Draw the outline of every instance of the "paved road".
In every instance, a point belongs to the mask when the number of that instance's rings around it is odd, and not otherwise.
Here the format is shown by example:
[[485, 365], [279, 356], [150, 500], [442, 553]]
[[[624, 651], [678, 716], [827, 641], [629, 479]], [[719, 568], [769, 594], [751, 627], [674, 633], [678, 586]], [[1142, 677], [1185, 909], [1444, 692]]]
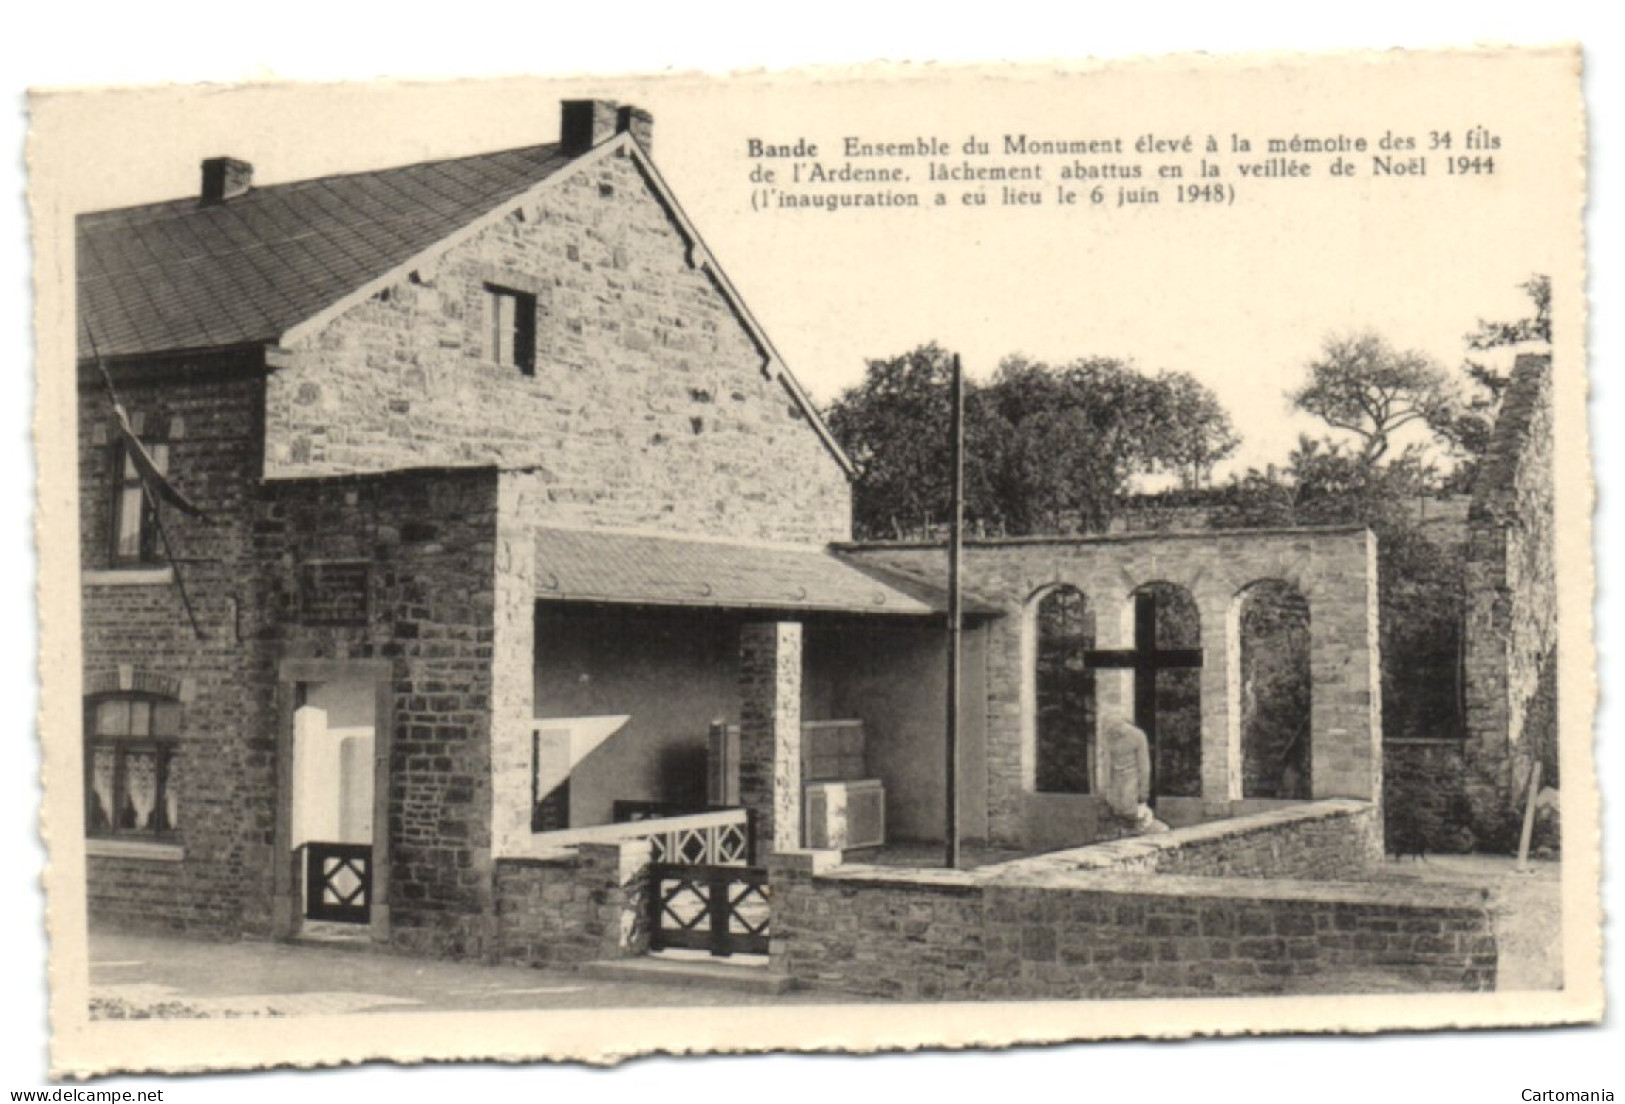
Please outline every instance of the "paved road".
[[[777, 996], [734, 990], [590, 979], [565, 971], [439, 961], [356, 950], [257, 942], [222, 943], [97, 931], [90, 939], [93, 1010], [97, 1015], [162, 1014], [181, 1016], [279, 1015], [373, 1012], [798, 1004], [845, 1002], [855, 998], [820, 992], [794, 992]], [[1528, 873], [1516, 871], [1512, 860], [1483, 856], [1434, 856], [1425, 861], [1390, 862], [1376, 875], [1379, 879], [1487, 886], [1499, 912], [1500, 960], [1498, 987], [1504, 991], [1560, 987], [1560, 865], [1538, 862]], [[1320, 979], [1334, 991], [1364, 991], [1382, 980], [1369, 977], [1347, 990], [1348, 979]]]
[[172, 937], [96, 932], [90, 936], [91, 995], [94, 1015], [242, 1016], [469, 1010], [502, 1011], [535, 1009], [828, 1003], [846, 998], [811, 992], [794, 992], [777, 996], [723, 989], [595, 980], [564, 971], [440, 961], [357, 950], [258, 942], [207, 942]]

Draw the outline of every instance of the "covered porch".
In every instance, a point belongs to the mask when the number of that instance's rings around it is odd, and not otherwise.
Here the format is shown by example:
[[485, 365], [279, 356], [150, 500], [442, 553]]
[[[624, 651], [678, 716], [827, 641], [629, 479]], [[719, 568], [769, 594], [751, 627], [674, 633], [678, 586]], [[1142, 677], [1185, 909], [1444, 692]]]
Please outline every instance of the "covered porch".
[[[637, 829], [630, 823], [678, 817], [696, 829], [680, 859], [702, 862], [722, 852], [737, 860], [733, 834], [748, 834], [747, 859], [802, 845], [853, 851], [940, 841], [944, 831], [945, 595], [930, 583], [902, 572], [856, 565], [824, 549], [613, 532], [531, 528], [505, 545], [529, 554], [508, 556], [506, 583], [515, 592], [497, 626], [492, 772], [494, 859], [542, 858], [608, 834], [664, 838], [653, 824]], [[967, 606], [960, 805], [965, 839], [987, 839], [984, 624], [994, 611], [974, 601]]]

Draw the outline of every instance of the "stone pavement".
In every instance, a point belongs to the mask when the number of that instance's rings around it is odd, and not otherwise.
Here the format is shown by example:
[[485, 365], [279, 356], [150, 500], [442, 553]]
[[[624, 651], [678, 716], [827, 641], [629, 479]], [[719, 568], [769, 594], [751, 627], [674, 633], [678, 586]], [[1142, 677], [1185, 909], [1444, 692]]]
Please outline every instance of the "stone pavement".
[[433, 960], [355, 949], [261, 942], [212, 942], [171, 937], [96, 931], [89, 936], [92, 1016], [114, 1018], [250, 1016], [458, 1010], [505, 1011], [537, 1009], [823, 1003], [851, 998], [806, 991], [774, 995], [733, 990], [594, 979], [563, 971]]

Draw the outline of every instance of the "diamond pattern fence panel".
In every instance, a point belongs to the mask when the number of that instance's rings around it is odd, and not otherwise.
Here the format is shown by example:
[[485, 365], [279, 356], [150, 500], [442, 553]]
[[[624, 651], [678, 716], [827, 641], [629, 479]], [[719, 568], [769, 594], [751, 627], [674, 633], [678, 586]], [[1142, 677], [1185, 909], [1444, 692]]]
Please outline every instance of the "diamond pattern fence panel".
[[651, 865], [650, 920], [651, 950], [678, 949], [703, 950], [718, 958], [739, 954], [767, 954], [771, 919], [770, 895], [765, 868], [730, 865], [700, 865], [658, 862]]
[[369, 923], [372, 891], [372, 857], [370, 844], [306, 843], [306, 917], [312, 920], [362, 924]]

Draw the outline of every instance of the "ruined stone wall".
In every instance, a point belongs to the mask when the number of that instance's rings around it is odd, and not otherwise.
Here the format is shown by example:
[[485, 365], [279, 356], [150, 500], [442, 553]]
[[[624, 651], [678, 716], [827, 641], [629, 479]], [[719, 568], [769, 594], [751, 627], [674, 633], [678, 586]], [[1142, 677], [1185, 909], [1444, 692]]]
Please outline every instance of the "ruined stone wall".
[[[850, 492], [843, 471], [746, 331], [630, 156], [607, 157], [549, 182], [539, 207], [503, 219], [452, 249], [432, 268], [345, 312], [302, 347], [268, 383], [266, 474], [276, 478], [434, 465], [486, 465], [530, 471], [517, 512], [533, 521], [820, 543], [850, 536]], [[538, 311], [534, 376], [496, 364], [485, 351], [487, 283], [535, 295]]]
[[1545, 759], [1548, 778], [1556, 765], [1555, 699], [1557, 590], [1554, 557], [1554, 476], [1550, 356], [1519, 355], [1475, 489], [1470, 515], [1467, 568], [1466, 679], [1468, 797], [1473, 806], [1474, 830], [1480, 834], [1502, 834], [1495, 826], [1519, 806], [1534, 761]]
[[[963, 561], [964, 586], [1006, 613], [989, 625], [987, 647], [988, 830], [995, 842], [1063, 847], [1089, 841], [1100, 797], [1035, 793], [1032, 685], [1034, 600], [1056, 584], [1076, 586], [1096, 612], [1096, 647], [1120, 649], [1133, 646], [1133, 590], [1154, 580], [1174, 583], [1191, 592], [1201, 618], [1202, 794], [1196, 816], [1231, 816], [1242, 796], [1240, 723], [1230, 703], [1239, 696], [1238, 594], [1255, 581], [1278, 578], [1294, 586], [1310, 603], [1312, 796], [1381, 799], [1381, 722], [1374, 538], [1364, 528], [1118, 535], [1092, 538], [1029, 538], [968, 541]], [[864, 560], [939, 582], [945, 575], [942, 550], [909, 543], [852, 545], [851, 552]], [[1099, 676], [1103, 702], [1111, 702], [1111, 679]], [[1117, 701], [1126, 705], [1125, 691], [1119, 687]]]
[[211, 517], [208, 525], [164, 507], [162, 519], [202, 636], [195, 636], [167, 558], [134, 570], [110, 570], [120, 434], [99, 375], [81, 371], [79, 398], [79, 499], [84, 693], [88, 695], [136, 691], [160, 695], [181, 702], [177, 771], [180, 823], [175, 838], [158, 844], [88, 841], [86, 876], [89, 912], [97, 923], [209, 935], [269, 932], [274, 814], [273, 690], [254, 633], [251, 511], [257, 472], [261, 381], [253, 363], [214, 360], [151, 366], [138, 376], [115, 368], [121, 398], [144, 441], [168, 443], [170, 480]]
[[806, 985], [868, 996], [916, 1000], [981, 999], [1087, 999], [1357, 991], [1486, 991], [1494, 988], [1497, 958], [1494, 918], [1485, 891], [1460, 888], [1080, 873], [1042, 885], [983, 884], [964, 872], [833, 868], [826, 852], [774, 855], [771, 867], [774, 891], [773, 968]]
[[551, 859], [502, 859], [496, 864], [497, 956], [501, 961], [536, 966], [567, 966], [643, 954], [648, 948], [649, 841], [643, 840], [578, 845], [572, 853]]
[[1400, 857], [1472, 851], [1477, 841], [1471, 826], [1472, 816], [1467, 800], [1467, 770], [1464, 743], [1457, 739], [1415, 740], [1389, 740], [1384, 743], [1386, 844], [1388, 851]]

